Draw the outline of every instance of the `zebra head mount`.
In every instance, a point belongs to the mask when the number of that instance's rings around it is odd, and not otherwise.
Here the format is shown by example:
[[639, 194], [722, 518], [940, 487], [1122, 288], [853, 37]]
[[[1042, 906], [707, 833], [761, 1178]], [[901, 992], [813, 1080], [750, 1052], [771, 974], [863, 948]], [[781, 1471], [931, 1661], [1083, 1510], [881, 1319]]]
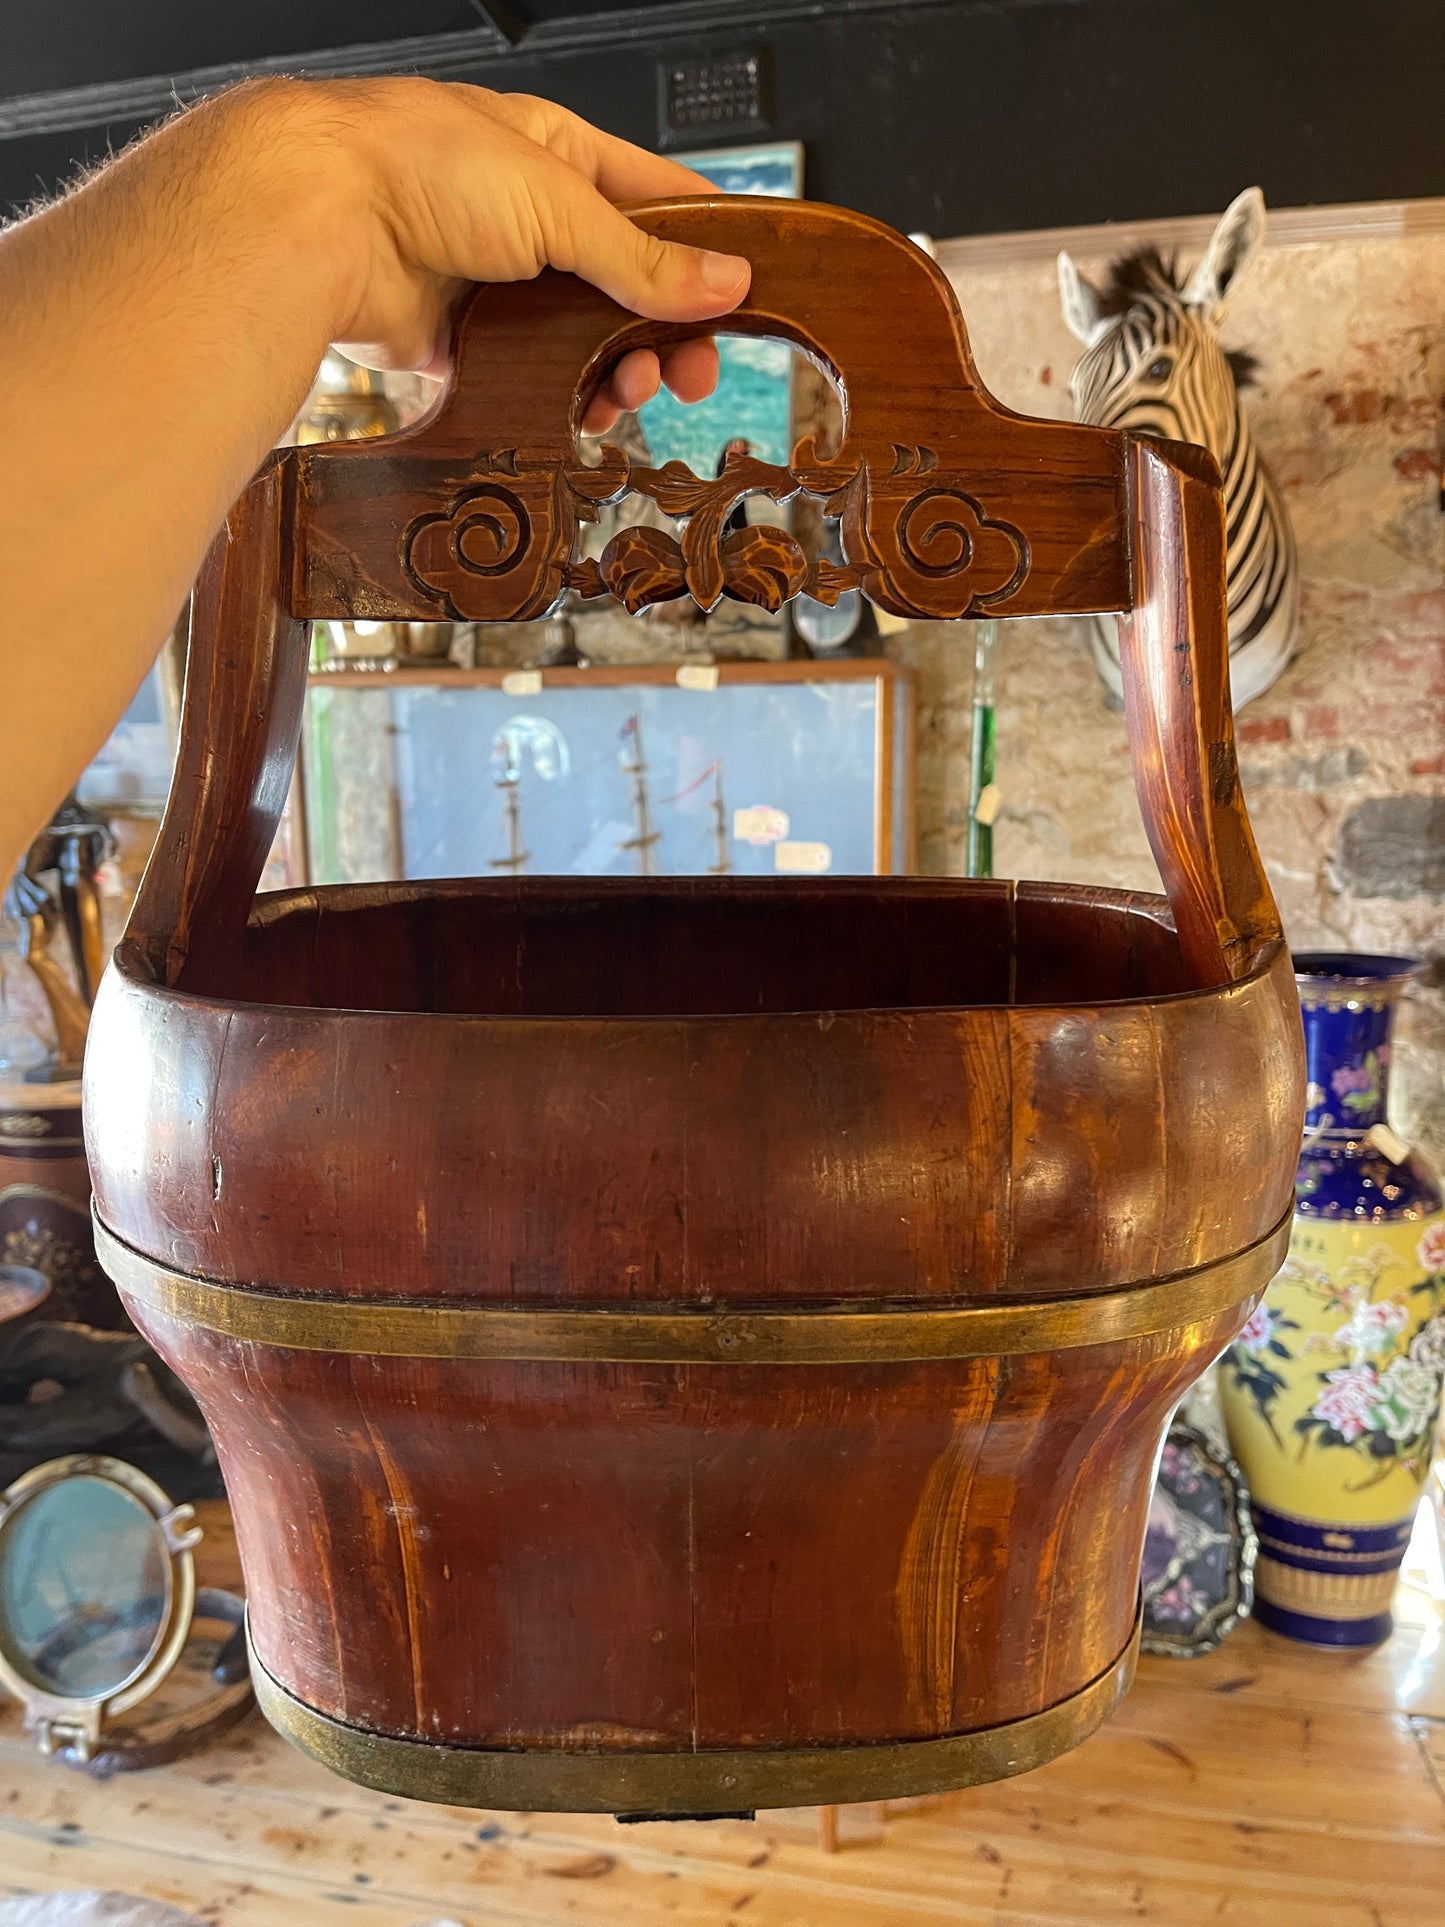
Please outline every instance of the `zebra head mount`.
[[[1232, 291], [1264, 236], [1265, 203], [1257, 186], [1239, 195], [1222, 216], [1199, 263], [1187, 280], [1155, 247], [1146, 246], [1113, 262], [1103, 287], [1082, 276], [1067, 251], [1057, 257], [1064, 321], [1085, 347], [1071, 375], [1070, 393], [1080, 421], [1203, 445], [1215, 455], [1224, 477], [1228, 534], [1228, 619], [1232, 693], [1235, 710], [1270, 686], [1292, 657], [1298, 614], [1298, 566], [1290, 518], [1274, 478], [1259, 455], [1240, 402], [1240, 392], [1253, 381], [1254, 357], [1222, 348], [1217, 331]], [[1091, 621], [1091, 639], [1099, 671], [1115, 700], [1121, 695], [1118, 643], [1112, 618]]]

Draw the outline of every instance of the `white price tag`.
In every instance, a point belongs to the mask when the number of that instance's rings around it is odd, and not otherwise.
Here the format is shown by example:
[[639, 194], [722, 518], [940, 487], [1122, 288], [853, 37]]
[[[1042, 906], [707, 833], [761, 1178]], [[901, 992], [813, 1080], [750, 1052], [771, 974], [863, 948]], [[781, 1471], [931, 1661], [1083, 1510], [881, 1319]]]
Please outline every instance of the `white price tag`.
[[701, 692], [710, 692], [719, 688], [720, 672], [716, 663], [690, 663], [678, 666], [675, 678], [676, 686], [680, 689]]
[[733, 816], [733, 838], [759, 847], [779, 842], [787, 837], [790, 826], [788, 813], [769, 805], [756, 805], [735, 809]]
[[504, 675], [501, 684], [502, 692], [511, 697], [533, 696], [542, 692], [544, 684], [542, 671], [533, 669], [513, 671]]
[[785, 840], [778, 843], [775, 850], [775, 867], [778, 872], [801, 874], [823, 874], [830, 869], [832, 853], [829, 844], [819, 841]]
[[990, 783], [981, 790], [974, 812], [974, 820], [984, 827], [991, 827], [998, 817], [1001, 807], [1001, 794], [996, 784]]
[[1377, 1123], [1366, 1132], [1364, 1141], [1373, 1148], [1377, 1149], [1394, 1165], [1404, 1164], [1410, 1155], [1410, 1148], [1387, 1124]]

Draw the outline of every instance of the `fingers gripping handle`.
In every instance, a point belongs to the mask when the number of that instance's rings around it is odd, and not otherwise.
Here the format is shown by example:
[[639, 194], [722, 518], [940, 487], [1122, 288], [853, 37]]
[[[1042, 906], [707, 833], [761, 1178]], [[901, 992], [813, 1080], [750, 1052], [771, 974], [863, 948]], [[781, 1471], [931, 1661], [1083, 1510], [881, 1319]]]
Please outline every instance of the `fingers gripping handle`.
[[[600, 463], [584, 461], [575, 438], [584, 399], [618, 357], [637, 347], [665, 347], [700, 326], [643, 320], [571, 278], [547, 272], [524, 284], [476, 289], [459, 319], [452, 390], [429, 420], [390, 442], [296, 450], [304, 523], [298, 531], [293, 608], [314, 618], [341, 619], [364, 591], [367, 614], [379, 619], [515, 620], [544, 616], [564, 590], [615, 595], [632, 610], [688, 592], [709, 606], [722, 593], [774, 609], [801, 591], [831, 597], [852, 586], [895, 613], [935, 618], [1117, 609], [1128, 599], [1120, 437], [1094, 427], [1029, 421], [996, 408], [980, 389], [950, 285], [920, 248], [865, 217], [800, 203], [718, 198], [637, 209], [635, 218], [657, 235], [749, 255], [755, 271], [748, 299], [720, 324], [729, 333], [786, 339], [831, 373], [846, 399], [844, 430], [836, 450], [807, 435], [784, 461], [732, 456], [722, 475], [694, 476], [677, 460], [652, 470], [607, 447]], [[802, 490], [822, 500], [841, 523], [845, 565], [812, 564], [789, 533], [737, 532], [730, 559], [719, 551], [735, 502], [752, 493], [783, 503]], [[629, 489], [652, 496], [665, 515], [689, 518], [682, 542], [618, 534], [600, 572], [575, 563], [576, 530], [604, 502]], [[379, 527], [379, 499], [388, 488], [412, 498], [387, 503], [396, 519]], [[898, 316], [907, 315], [907, 351], [900, 350]]]

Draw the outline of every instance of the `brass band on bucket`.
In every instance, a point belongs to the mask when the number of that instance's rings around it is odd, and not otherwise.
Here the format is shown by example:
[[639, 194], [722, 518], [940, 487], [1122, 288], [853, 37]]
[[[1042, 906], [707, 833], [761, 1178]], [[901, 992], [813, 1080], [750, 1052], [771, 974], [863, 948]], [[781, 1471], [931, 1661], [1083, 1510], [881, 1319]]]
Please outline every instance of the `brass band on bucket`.
[[95, 1239], [99, 1260], [134, 1309], [269, 1347], [357, 1356], [510, 1360], [721, 1364], [881, 1363], [1029, 1354], [1107, 1344], [1206, 1322], [1259, 1298], [1284, 1259], [1289, 1233], [1288, 1216], [1264, 1238], [1237, 1254], [1194, 1270], [1094, 1295], [967, 1306], [890, 1306], [877, 1300], [815, 1309], [725, 1311], [716, 1307], [517, 1307], [477, 1301], [321, 1297], [208, 1281], [169, 1269], [118, 1240], [96, 1216]]
[[500, 1751], [396, 1737], [337, 1720], [296, 1698], [272, 1676], [249, 1646], [252, 1677], [258, 1702], [272, 1726], [301, 1749], [347, 1779], [389, 1794], [459, 1806], [534, 1812], [560, 1811], [683, 1816], [820, 1804], [842, 1804], [956, 1790], [1028, 1772], [1070, 1750], [1096, 1729], [1127, 1693], [1137, 1658], [1142, 1618], [1136, 1617], [1131, 1637], [1116, 1661], [1078, 1693], [1036, 1714], [998, 1726], [941, 1738], [857, 1745], [691, 1751], [569, 1752], [556, 1748]]

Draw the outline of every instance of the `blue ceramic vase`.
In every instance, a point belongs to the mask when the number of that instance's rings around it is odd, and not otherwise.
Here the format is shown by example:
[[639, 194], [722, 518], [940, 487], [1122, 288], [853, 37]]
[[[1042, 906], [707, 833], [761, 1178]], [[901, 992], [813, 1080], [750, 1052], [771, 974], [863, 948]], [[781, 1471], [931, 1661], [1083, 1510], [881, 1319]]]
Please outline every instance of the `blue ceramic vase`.
[[1287, 1263], [1221, 1364], [1221, 1389], [1232, 1448], [1247, 1477], [1258, 1540], [1255, 1615], [1268, 1627], [1297, 1639], [1330, 1646], [1370, 1646], [1391, 1631], [1390, 1599], [1431, 1462], [1445, 1374], [1445, 1215], [1439, 1186], [1421, 1159], [1396, 1139], [1385, 1124], [1392, 1035], [1399, 994], [1419, 966], [1406, 959], [1369, 955], [1295, 954], [1307, 1048], [1308, 1108], [1296, 1184], [1296, 1210]]

